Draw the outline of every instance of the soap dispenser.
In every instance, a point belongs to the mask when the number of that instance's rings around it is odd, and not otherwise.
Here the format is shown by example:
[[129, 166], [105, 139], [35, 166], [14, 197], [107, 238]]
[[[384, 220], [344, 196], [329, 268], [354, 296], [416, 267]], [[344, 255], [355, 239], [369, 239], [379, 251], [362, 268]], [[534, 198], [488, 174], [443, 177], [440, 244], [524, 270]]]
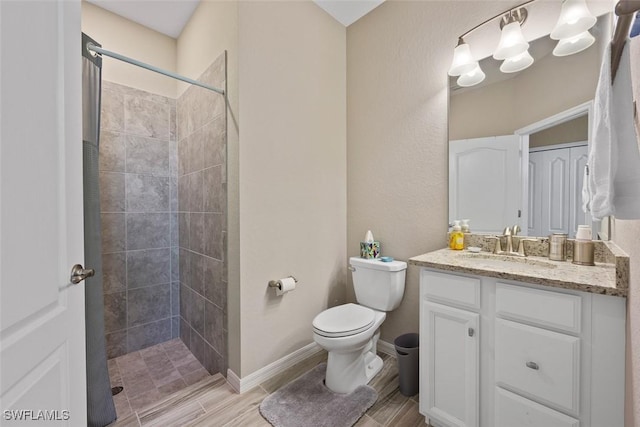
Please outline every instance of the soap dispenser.
[[460, 221], [456, 219], [450, 235], [449, 245], [450, 249], [457, 250], [464, 250], [464, 235], [461, 230]]

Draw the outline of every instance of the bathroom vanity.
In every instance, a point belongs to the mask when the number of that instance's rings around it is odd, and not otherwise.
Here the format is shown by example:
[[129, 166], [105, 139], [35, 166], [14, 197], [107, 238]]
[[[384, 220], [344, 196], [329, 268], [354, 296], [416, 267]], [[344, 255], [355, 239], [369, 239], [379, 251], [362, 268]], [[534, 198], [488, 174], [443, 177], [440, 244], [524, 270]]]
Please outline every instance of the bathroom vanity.
[[444, 249], [409, 259], [409, 263], [420, 267], [420, 411], [433, 427], [579, 427], [622, 427], [624, 423], [625, 322], [628, 279], [628, 258], [610, 242], [601, 245], [600, 258], [595, 267], [576, 266], [568, 262], [553, 262], [544, 257], [506, 258], [483, 252], [478, 254]]

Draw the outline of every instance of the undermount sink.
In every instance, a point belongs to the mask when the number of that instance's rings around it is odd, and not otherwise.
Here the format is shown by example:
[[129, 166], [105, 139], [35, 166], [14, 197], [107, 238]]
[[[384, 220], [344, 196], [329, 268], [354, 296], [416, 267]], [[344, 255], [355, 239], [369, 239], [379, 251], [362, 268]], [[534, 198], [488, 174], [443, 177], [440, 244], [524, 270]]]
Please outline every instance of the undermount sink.
[[553, 262], [523, 257], [493, 254], [485, 252], [477, 253], [466, 252], [460, 255], [462, 258], [476, 261], [478, 266], [493, 268], [504, 268], [506, 264], [511, 264], [511, 267], [527, 269], [539, 269], [543, 268], [550, 269], [554, 269], [558, 266]]

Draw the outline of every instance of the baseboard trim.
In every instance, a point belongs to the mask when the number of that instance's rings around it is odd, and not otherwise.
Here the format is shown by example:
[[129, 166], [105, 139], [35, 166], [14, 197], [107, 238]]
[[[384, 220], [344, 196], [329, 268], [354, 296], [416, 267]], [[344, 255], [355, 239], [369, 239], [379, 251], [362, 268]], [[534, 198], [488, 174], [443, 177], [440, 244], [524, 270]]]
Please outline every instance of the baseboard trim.
[[395, 347], [393, 344], [379, 339], [377, 343], [377, 351], [384, 353], [392, 357], [397, 357]]
[[246, 392], [254, 388], [265, 381], [273, 377], [298, 363], [314, 355], [323, 350], [315, 341], [305, 346], [242, 378], [240, 378], [229, 368], [227, 372], [227, 380], [230, 386], [237, 392], [241, 394]]

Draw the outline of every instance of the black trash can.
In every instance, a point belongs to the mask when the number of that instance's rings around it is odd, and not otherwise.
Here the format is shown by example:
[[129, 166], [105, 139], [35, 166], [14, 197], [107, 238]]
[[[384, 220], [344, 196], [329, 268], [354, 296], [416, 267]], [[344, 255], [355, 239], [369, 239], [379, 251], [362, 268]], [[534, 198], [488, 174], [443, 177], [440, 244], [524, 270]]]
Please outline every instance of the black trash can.
[[399, 389], [401, 393], [406, 396], [415, 396], [419, 391], [419, 334], [415, 333], [408, 333], [397, 337], [394, 341], [397, 356], [399, 375]]

